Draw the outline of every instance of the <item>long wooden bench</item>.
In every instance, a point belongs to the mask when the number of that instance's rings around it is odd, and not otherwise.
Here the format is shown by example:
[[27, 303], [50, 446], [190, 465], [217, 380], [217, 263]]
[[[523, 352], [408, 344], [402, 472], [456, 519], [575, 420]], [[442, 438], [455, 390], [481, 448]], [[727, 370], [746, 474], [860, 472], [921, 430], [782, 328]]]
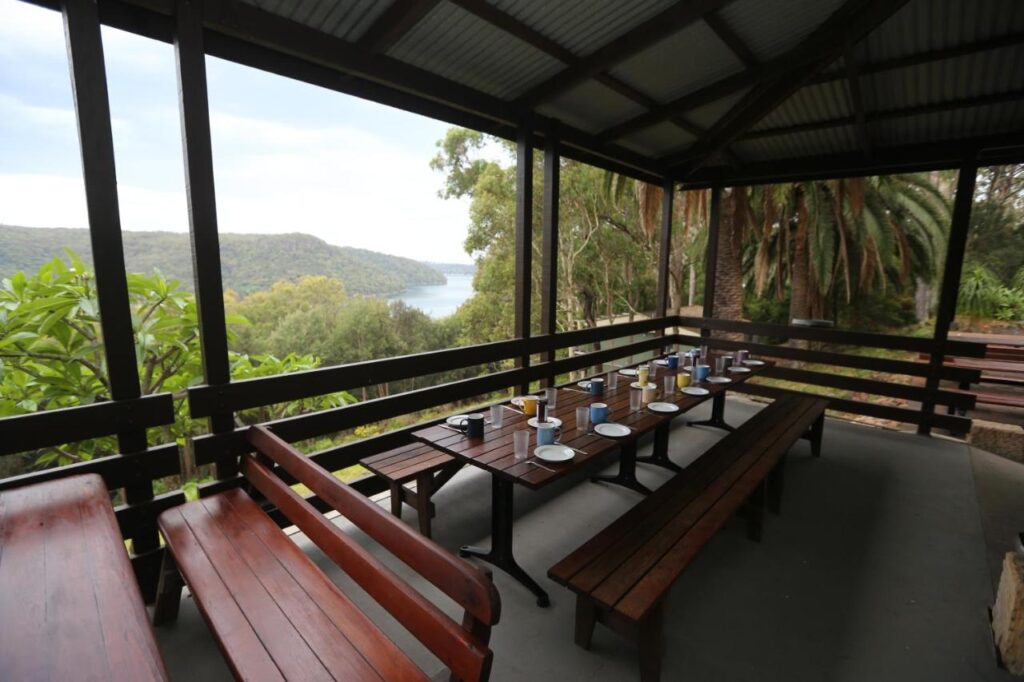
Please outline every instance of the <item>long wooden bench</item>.
[[[426, 537], [431, 537], [431, 519], [434, 515], [434, 506], [431, 500], [432, 495], [457, 473], [463, 465], [450, 456], [426, 444], [412, 443], [360, 460], [360, 464], [388, 482], [391, 496], [391, 512], [400, 519], [403, 502], [416, 509], [420, 531]], [[413, 481], [417, 484], [415, 490], [408, 488], [405, 484]]]
[[129, 682], [170, 679], [166, 672], [103, 480], [96, 473], [69, 477], [0, 492], [0, 680], [62, 681], [67, 680], [108, 680]]
[[[248, 680], [426, 680], [430, 678], [291, 541], [245, 491], [234, 489], [169, 510], [159, 516], [159, 526], [167, 542], [169, 561], [163, 572], [154, 619], [158, 624], [176, 616], [183, 577], [236, 678]], [[373, 599], [413, 635], [450, 670], [453, 679], [472, 681], [488, 679], [492, 656], [488, 646], [491, 627], [499, 620], [500, 600], [488, 574], [426, 539], [344, 484], [261, 426], [250, 428], [248, 438], [259, 454], [243, 457], [242, 470], [248, 482], [291, 521]], [[320, 513], [273, 473], [272, 463], [311, 489], [318, 497], [465, 610], [461, 626]]]
[[826, 399], [786, 395], [760, 411], [735, 431], [717, 443], [686, 469], [551, 568], [548, 577], [577, 593], [575, 643], [588, 649], [597, 621], [639, 644], [641, 680], [658, 681], [661, 667], [663, 604], [672, 586], [715, 533], [737, 512], [745, 511], [750, 537], [760, 540], [763, 506], [777, 513], [780, 507], [785, 454], [800, 437], [811, 437], [813, 454], [819, 456]]

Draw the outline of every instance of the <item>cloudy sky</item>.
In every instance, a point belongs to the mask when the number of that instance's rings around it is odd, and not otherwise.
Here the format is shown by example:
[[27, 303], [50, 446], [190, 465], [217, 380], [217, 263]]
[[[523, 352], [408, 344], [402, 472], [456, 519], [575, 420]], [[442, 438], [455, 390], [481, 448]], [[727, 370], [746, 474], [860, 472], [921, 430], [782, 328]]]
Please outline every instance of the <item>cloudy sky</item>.
[[[428, 166], [447, 124], [208, 57], [207, 62], [219, 224], [222, 232], [269, 233], [300, 231], [314, 234], [333, 244], [355, 246], [424, 260], [471, 262], [462, 247], [468, 221], [468, 202], [439, 199], [442, 177]], [[12, 0], [0, 0], [0, 224], [48, 227], [82, 227], [86, 225], [81, 169], [60, 14]], [[125, 230], [187, 230], [173, 47], [105, 27], [102, 32], [110, 93], [122, 224]]]

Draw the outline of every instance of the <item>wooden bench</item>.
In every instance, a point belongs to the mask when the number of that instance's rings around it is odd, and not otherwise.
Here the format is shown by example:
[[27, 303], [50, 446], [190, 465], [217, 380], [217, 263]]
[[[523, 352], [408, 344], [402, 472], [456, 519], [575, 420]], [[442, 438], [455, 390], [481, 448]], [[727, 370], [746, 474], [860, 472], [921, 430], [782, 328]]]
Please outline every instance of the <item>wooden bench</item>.
[[[169, 547], [168, 562], [162, 574], [154, 620], [161, 623], [176, 616], [183, 577], [237, 679], [283, 680], [428, 680], [428, 676], [333, 582], [307, 556], [242, 489], [234, 489], [163, 512], [157, 521]], [[500, 600], [488, 574], [426, 539], [344, 484], [263, 427], [249, 429], [248, 438], [259, 454], [243, 457], [242, 471], [249, 484], [273, 504], [373, 599], [413, 635], [450, 670], [453, 679], [472, 681], [488, 679], [492, 656], [488, 644], [491, 627], [499, 620]], [[320, 499], [464, 609], [462, 624], [457, 623], [336, 526], [274, 474], [271, 462], [312, 490]]]
[[[391, 512], [400, 519], [403, 501], [417, 510], [420, 532], [426, 537], [431, 537], [431, 519], [434, 515], [434, 505], [430, 502], [432, 495], [458, 472], [462, 465], [450, 456], [424, 443], [412, 443], [361, 460], [360, 464], [389, 483], [391, 498]], [[415, 492], [404, 484], [415, 480], [416, 487]]]
[[170, 679], [165, 669], [110, 501], [108, 492], [99, 474], [86, 474], [0, 491], [0, 680], [109, 680], [129, 682]]
[[588, 649], [597, 622], [638, 643], [642, 681], [659, 680], [661, 661], [663, 604], [670, 589], [707, 542], [737, 511], [745, 510], [750, 537], [760, 539], [763, 506], [777, 513], [781, 502], [785, 454], [800, 437], [811, 437], [813, 455], [819, 456], [826, 399], [784, 395], [752, 417], [736, 431], [725, 437], [684, 470], [549, 570], [548, 577], [577, 593], [575, 643]]

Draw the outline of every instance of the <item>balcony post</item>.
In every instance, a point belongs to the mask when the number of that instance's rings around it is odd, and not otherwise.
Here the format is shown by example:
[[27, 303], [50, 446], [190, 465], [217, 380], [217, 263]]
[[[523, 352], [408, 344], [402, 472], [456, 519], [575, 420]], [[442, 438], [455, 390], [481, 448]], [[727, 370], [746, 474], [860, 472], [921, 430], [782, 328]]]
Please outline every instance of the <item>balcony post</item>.
[[[950, 327], [955, 317], [974, 195], [978, 167], [976, 162], [968, 161], [960, 168], [958, 177], [938, 307], [929, 366], [929, 375], [926, 380], [926, 387], [932, 390], [939, 389], [946, 344]], [[921, 404], [922, 420], [918, 427], [918, 434], [930, 435], [935, 408], [935, 402], [928, 400]]]
[[[720, 225], [722, 186], [713, 186], [711, 190], [707, 243], [705, 259], [705, 277], [703, 297], [703, 317], [708, 318], [714, 317], [714, 300], [717, 264], [718, 258], [718, 248]], [[710, 336], [710, 330], [706, 328], [701, 328], [701, 337], [706, 338]]]
[[[674, 197], [674, 181], [667, 178], [663, 185], [663, 198], [661, 212], [660, 246], [658, 260], [658, 272], [656, 310], [656, 317], [663, 318], [667, 315], [669, 297], [670, 275], [669, 270], [672, 240], [672, 228]], [[661, 335], [665, 334], [665, 328], [661, 328]]]
[[[545, 138], [542, 231], [541, 335], [556, 334], [557, 326], [558, 248], [559, 244], [560, 152], [558, 136], [550, 130]], [[556, 352], [552, 349], [545, 352], [544, 360], [551, 363], [555, 360]], [[550, 373], [544, 380], [544, 385], [554, 385], [555, 375]]]
[[[517, 131], [516, 203], [515, 224], [515, 280], [514, 303], [514, 336], [523, 343], [523, 352], [517, 362], [517, 367], [526, 368], [530, 367], [530, 355], [528, 351], [528, 342], [531, 330], [532, 276], [532, 218], [533, 196], [533, 168], [532, 127], [529, 121], [525, 121]], [[521, 392], [525, 393], [529, 391], [529, 382], [524, 381], [520, 387]]]
[[[228, 384], [230, 377], [216, 205], [205, 59], [203, 40], [201, 0], [177, 0], [175, 42], [181, 131], [196, 301], [198, 314], [204, 381], [209, 386]], [[233, 417], [230, 410], [211, 416], [209, 422], [211, 433], [230, 432], [233, 428]], [[221, 479], [234, 477], [238, 473], [237, 460], [217, 462], [217, 477]]]

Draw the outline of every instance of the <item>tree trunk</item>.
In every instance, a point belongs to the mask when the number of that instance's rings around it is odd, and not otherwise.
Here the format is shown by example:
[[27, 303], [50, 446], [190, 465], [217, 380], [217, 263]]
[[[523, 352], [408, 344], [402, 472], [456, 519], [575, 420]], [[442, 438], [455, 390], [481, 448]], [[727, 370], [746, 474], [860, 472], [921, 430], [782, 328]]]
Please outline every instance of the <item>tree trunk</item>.
[[810, 283], [810, 273], [807, 248], [807, 228], [804, 220], [800, 219], [797, 225], [790, 278], [791, 284], [791, 294], [789, 314], [790, 322], [794, 319], [807, 319], [811, 318]]
[[743, 290], [742, 281], [742, 226], [737, 218], [736, 202], [740, 200], [734, 189], [723, 197], [719, 231], [716, 273], [713, 303], [713, 314], [716, 318], [736, 320], [742, 319]]
[[697, 282], [695, 266], [691, 263], [689, 266], [688, 298], [687, 305], [692, 307], [695, 301], [696, 287]]
[[916, 281], [915, 302], [915, 317], [918, 322], [924, 322], [929, 318], [931, 298], [931, 289], [928, 283], [918, 277]]

